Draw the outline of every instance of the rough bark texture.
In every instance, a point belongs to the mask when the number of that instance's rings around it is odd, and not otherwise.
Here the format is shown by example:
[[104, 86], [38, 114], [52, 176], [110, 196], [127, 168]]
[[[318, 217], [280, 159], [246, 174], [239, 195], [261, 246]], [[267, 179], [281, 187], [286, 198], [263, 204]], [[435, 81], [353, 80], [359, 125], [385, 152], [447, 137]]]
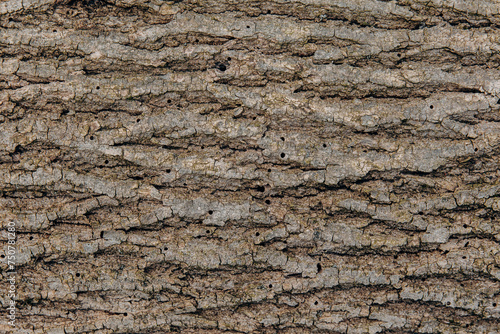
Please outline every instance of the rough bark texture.
[[[0, 3], [0, 217], [4, 242], [6, 222], [15, 222], [18, 233], [18, 333], [498, 333], [500, 324], [500, 117], [499, 113], [500, 77], [500, 5], [497, 1], [423, 0], [378, 1], [372, 0], [206, 0], [165, 1], [157, 0], [5, 0]], [[7, 286], [2, 263], [2, 332], [13, 331], [5, 323]]]

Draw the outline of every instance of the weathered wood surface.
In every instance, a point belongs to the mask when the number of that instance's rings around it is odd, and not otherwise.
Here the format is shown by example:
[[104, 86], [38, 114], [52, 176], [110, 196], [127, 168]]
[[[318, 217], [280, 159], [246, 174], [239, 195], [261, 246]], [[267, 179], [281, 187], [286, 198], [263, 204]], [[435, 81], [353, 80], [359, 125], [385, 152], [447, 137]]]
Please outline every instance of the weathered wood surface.
[[[273, 0], [265, 1], [57, 0], [8, 0], [0, 3], [0, 217], [4, 242], [6, 222], [15, 221], [18, 232], [18, 333], [499, 333], [500, 321], [500, 104], [500, 4], [496, 1], [425, 0], [381, 1]], [[2, 263], [2, 321], [5, 316], [5, 267]], [[1, 332], [12, 330], [2, 322]]]

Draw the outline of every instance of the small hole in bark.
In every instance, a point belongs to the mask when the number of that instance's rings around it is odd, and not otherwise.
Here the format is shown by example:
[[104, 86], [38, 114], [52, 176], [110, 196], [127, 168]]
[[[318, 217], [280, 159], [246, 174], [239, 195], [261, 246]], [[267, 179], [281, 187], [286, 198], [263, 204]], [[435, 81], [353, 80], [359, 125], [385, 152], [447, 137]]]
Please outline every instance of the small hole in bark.
[[270, 173], [271, 171], [271, 169], [268, 169], [267, 172]]
[[164, 247], [164, 251], [168, 251], [168, 247]]
[[271, 12], [271, 10], [267, 10], [267, 14], [270, 14]]
[[139, 119], [137, 119], [136, 122], [138, 123], [142, 120]]
[[104, 231], [101, 231], [100, 233], [100, 237], [102, 240], [104, 233]]
[[478, 150], [478, 148], [475, 148], [474, 151], [477, 152]]
[[166, 171], [167, 173], [171, 173], [171, 169], [167, 169]]
[[182, 184], [185, 186], [187, 186], [187, 183]]
[[15, 150], [14, 152], [17, 153], [21, 153], [25, 152], [25, 151], [21, 145], [16, 145]]
[[363, 150], [364, 153], [367, 153], [367, 150]]
[[286, 154], [285, 153], [281, 153], [280, 157], [281, 155], [281, 158], [285, 158]]
[[55, 29], [52, 31], [55, 33], [58, 31]]
[[316, 301], [315, 300], [314, 305], [318, 305], [318, 301]]
[[469, 243], [468, 240], [464, 245], [464, 247], [467, 247]]
[[226, 71], [226, 66], [223, 64], [219, 64], [218, 67], [219, 70], [223, 72]]
[[171, 103], [172, 101], [173, 100], [169, 99], [168, 98], [167, 103]]
[[255, 234], [257, 237], [261, 235], [259, 234], [261, 233], [257, 232]]
[[327, 146], [327, 144], [323, 144], [323, 147], [326, 148]]
[[107, 164], [109, 163], [109, 160], [105, 160], [104, 163]]
[[210, 230], [206, 230], [206, 233], [209, 234], [210, 232]]
[[285, 141], [285, 138], [284, 137], [280, 137], [281, 141]]
[[124, 316], [128, 316], [128, 313], [124, 313]]
[[468, 227], [465, 223], [463, 226], [463, 228], [467, 228]]
[[264, 201], [266, 202], [265, 203], [269, 205], [270, 203], [271, 205], [271, 201], [268, 199]]
[[399, 53], [396, 55], [399, 57], [401, 57], [401, 54]]
[[451, 306], [451, 301], [450, 303], [449, 301], [445, 304], [449, 306], [450, 304]]
[[96, 89], [99, 90], [100, 88], [100, 86], [97, 86]]
[[269, 284], [269, 288], [272, 288], [274, 286], [271, 284]]
[[90, 140], [94, 140], [94, 136], [90, 136]]
[[198, 43], [200, 41], [197, 39], [195, 39], [195, 43]]
[[82, 275], [80, 273], [76, 273], [76, 277], [80, 277]]
[[497, 303], [493, 303], [492, 306], [495, 307], [497, 306]]
[[466, 259], [466, 256], [462, 256], [462, 259]]
[[31, 236], [30, 235], [29, 240], [33, 240], [33, 236]]
[[209, 215], [212, 215], [214, 213], [212, 212], [214, 211], [210, 210], [208, 211]]
[[229, 57], [228, 56], [227, 61], [231, 61], [232, 59], [233, 58]]
[[432, 105], [430, 105], [430, 109], [433, 109], [435, 107]]
[[253, 120], [256, 120], [256, 117], [253, 117]]
[[257, 191], [262, 192], [266, 191], [265, 190], [265, 187], [263, 186], [258, 186], [257, 189]]
[[5, 258], [5, 255], [3, 254], [1, 255], [0, 256], [1, 258]]
[[317, 266], [318, 273], [321, 272], [322, 268], [321, 264], [319, 263], [318, 262], [316, 266]]
[[249, 29], [251, 27], [247, 25], [246, 28]]

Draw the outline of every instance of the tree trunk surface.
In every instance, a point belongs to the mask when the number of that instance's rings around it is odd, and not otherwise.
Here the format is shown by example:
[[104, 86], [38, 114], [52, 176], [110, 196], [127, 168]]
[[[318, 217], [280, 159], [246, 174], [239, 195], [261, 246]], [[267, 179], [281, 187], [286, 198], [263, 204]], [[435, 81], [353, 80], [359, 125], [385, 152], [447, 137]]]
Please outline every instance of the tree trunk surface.
[[[500, 333], [500, 7], [499, 1], [419, 0], [380, 1], [376, 0], [183, 0], [4, 0], [0, 2], [0, 206], [2, 253], [1, 271], [2, 333], [323, 333]], [[9, 322], [9, 277], [15, 277], [15, 328]], [[9, 272], [9, 239], [15, 242], [15, 273]]]

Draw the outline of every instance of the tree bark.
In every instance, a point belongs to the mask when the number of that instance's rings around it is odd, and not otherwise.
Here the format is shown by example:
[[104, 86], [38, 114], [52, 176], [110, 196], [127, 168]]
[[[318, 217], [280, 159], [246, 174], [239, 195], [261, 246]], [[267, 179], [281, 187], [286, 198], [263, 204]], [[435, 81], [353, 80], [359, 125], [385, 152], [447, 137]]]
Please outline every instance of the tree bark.
[[[0, 4], [0, 212], [3, 250], [1, 273], [2, 332], [31, 333], [499, 333], [500, 323], [500, 94], [499, 45], [500, 4], [492, 0], [465, 1], [415, 0], [387, 1], [363, 0], [173, 1], [151, 0], [3, 0]], [[9, 275], [16, 277], [16, 327], [8, 325]], [[15, 226], [16, 274], [8, 274], [8, 226]]]

